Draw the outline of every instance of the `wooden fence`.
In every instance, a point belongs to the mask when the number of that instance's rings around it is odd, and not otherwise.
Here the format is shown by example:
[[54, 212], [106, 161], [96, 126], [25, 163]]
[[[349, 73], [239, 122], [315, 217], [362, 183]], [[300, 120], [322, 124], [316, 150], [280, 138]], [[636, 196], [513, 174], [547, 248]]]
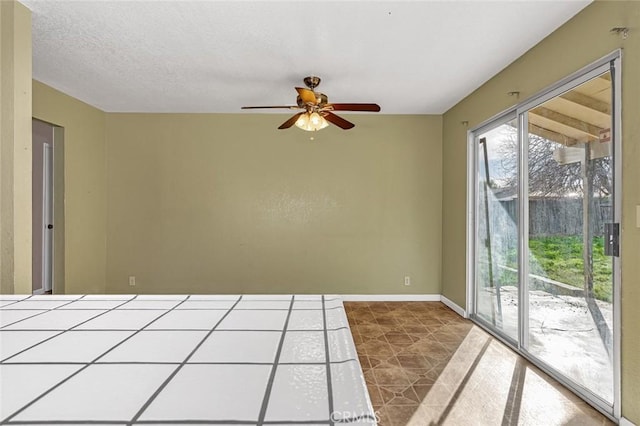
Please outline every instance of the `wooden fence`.
[[[583, 200], [579, 198], [537, 198], [529, 200], [529, 230], [530, 236], [555, 236], [559, 235], [566, 236], [583, 235]], [[502, 200], [489, 200], [489, 208], [491, 220], [490, 225], [493, 233], [499, 230], [510, 229], [514, 227], [517, 220], [516, 214], [518, 199]], [[612, 212], [609, 199], [594, 198], [591, 204], [590, 225], [594, 236], [603, 236], [604, 224], [610, 221]], [[481, 205], [481, 216], [480, 227], [485, 228], [481, 221], [484, 221], [484, 206]]]

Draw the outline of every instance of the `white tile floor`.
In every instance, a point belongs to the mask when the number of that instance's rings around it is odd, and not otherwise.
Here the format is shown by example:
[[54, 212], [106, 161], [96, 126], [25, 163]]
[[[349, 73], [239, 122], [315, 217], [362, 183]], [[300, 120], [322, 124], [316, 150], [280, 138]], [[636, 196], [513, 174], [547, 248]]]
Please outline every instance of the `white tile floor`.
[[137, 330], [143, 328], [168, 312], [163, 310], [111, 310], [100, 316], [77, 326], [78, 329], [97, 330], [101, 329], [116, 330]]
[[285, 337], [280, 359], [280, 363], [325, 363], [325, 348], [324, 333], [321, 331], [288, 331]]
[[22, 297], [0, 295], [0, 424], [99, 424], [105, 422], [110, 425], [156, 424], [275, 425], [279, 424], [333, 425], [335, 419], [347, 425], [375, 425], [373, 413], [342, 303], [339, 299], [319, 296], [209, 296], [163, 295], [133, 296], [129, 295], [45, 296]]
[[[267, 365], [186, 365], [167, 386], [159, 396], [142, 415], [141, 420], [172, 420], [176, 419], [195, 420], [234, 420], [257, 421], [260, 411], [271, 368]], [[196, 388], [200, 392], [193, 392]]]
[[184, 329], [211, 330], [222, 318], [229, 308], [222, 310], [210, 310], [206, 309], [190, 310], [174, 310], [160, 318], [146, 329]]
[[11, 415], [42, 394], [55, 385], [79, 370], [83, 366], [79, 365], [46, 365], [42, 364], [18, 365], [10, 365], [2, 364], [0, 367], [0, 397], [2, 402], [0, 405], [0, 416], [4, 419]]
[[[79, 331], [74, 330], [57, 335], [49, 340], [41, 343], [26, 351], [12, 357], [10, 361], [16, 363], [49, 363], [53, 362], [62, 363], [89, 363], [108, 350], [134, 333], [133, 331]], [[12, 332], [17, 335], [24, 333]]]
[[143, 363], [181, 363], [187, 358], [200, 341], [207, 337], [207, 331], [174, 330], [168, 331], [147, 330], [137, 333], [100, 358], [99, 362], [109, 362], [130, 363], [134, 362]]
[[190, 360], [192, 362], [209, 362], [232, 363], [236, 362], [247, 363], [273, 363], [281, 337], [281, 332], [275, 331], [214, 331], [203, 343]]
[[113, 309], [126, 301], [120, 300], [78, 300], [58, 308], [62, 310], [71, 309]]
[[357, 407], [368, 404], [369, 396], [366, 388], [354, 387], [353, 383], [362, 380], [360, 365], [355, 361], [351, 360], [347, 362], [331, 364], [330, 368], [331, 372], [333, 396], [334, 398], [334, 419], [344, 420], [353, 415], [354, 411], [358, 411]]
[[327, 374], [325, 366], [317, 365], [280, 365], [277, 370], [265, 420], [270, 421], [308, 421], [324, 417], [329, 412], [327, 382]]
[[18, 332], [5, 330], [0, 330], [0, 361], [32, 346], [40, 343], [60, 333], [56, 331], [22, 331]]
[[18, 413], [13, 419], [17, 421], [80, 421], [90, 419], [102, 421], [114, 421], [131, 419], [145, 402], [175, 368], [175, 365], [165, 364], [144, 365], [130, 364], [105, 364], [101, 365], [89, 365], [35, 402], [25, 410]]
[[276, 310], [254, 311], [247, 310], [237, 311], [234, 310], [229, 313], [219, 326], [220, 330], [239, 330], [243, 329], [248, 330], [282, 330], [286, 319], [288, 311], [284, 310]]
[[323, 324], [322, 311], [314, 308], [309, 310], [295, 310], [291, 313], [288, 330], [323, 330]]
[[43, 310], [39, 311], [35, 311], [29, 310], [30, 311], [10, 310], [2, 310], [5, 309], [9, 309], [9, 305], [5, 308], [0, 308], [0, 328], [3, 328], [9, 325], [27, 318], [31, 317], [47, 312]]
[[349, 360], [357, 359], [357, 353], [353, 343], [353, 338], [349, 329], [328, 330], [328, 339], [330, 359], [331, 362], [343, 362]]

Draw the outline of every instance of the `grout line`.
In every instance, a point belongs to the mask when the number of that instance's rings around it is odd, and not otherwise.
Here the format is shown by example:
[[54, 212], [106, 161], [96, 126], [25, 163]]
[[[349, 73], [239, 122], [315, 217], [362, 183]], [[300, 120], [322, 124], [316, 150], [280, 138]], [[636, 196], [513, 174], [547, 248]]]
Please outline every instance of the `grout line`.
[[[211, 425], [249, 425], [254, 426], [256, 425], [255, 421], [227, 420], [183, 420], [177, 421], [167, 420], [155, 421], [148, 420], [144, 421], [139, 421], [134, 424], [138, 425], [147, 424], [168, 424], [175, 425], [173, 424], [184, 425], [202, 424]], [[264, 424], [267, 425], [271, 424], [274, 425], [327, 425], [330, 423], [326, 420], [298, 420], [296, 421], [265, 421]]]
[[154, 365], [176, 365], [181, 363], [178, 361], [174, 362], [168, 361], [147, 361], [143, 362], [139, 361], [130, 361], [122, 362], [118, 361], [110, 362], [102, 361], [104, 362], [79, 362], [70, 361], [66, 362], [9, 362], [3, 365], [82, 365], [86, 366], [93, 365], [147, 365], [145, 364]]
[[[146, 420], [144, 421], [137, 421], [135, 425], [154, 424], [189, 425], [199, 424], [214, 425], [247, 425], [254, 426], [256, 425], [255, 421], [227, 420], [181, 420], [177, 421], [169, 420]], [[282, 425], [323, 425], [328, 424], [328, 420], [299, 420], [297, 421], [267, 421], [263, 424]]]
[[[72, 300], [68, 302], [61, 305], [57, 306], [54, 308], [46, 309], [39, 313], [5, 325], [0, 327], [0, 331], [1, 330], [7, 327], [20, 322], [52, 311], [60, 308], [76, 301], [81, 299], [86, 296], [84, 295], [80, 297], [80, 298]], [[10, 310], [19, 310], [17, 309], [7, 309]], [[23, 311], [30, 310], [31, 309], [24, 309], [25, 310]]]
[[[125, 331], [130, 331], [132, 332], [140, 330], [136, 328], [131, 329], [127, 328], [116, 328], [112, 329], [104, 328], [85, 328], [76, 330], [72, 328], [65, 329], [20, 329], [0, 330], [2, 332], [42, 332], [69, 331], [73, 332], [78, 331], [92, 331], [105, 332], [112, 331], [116, 332]], [[148, 328], [144, 330], [149, 332], [156, 331], [207, 331], [211, 328]], [[216, 329], [215, 332], [282, 332], [282, 330], [272, 329]], [[291, 332], [322, 332], [322, 329], [294, 329], [287, 331]], [[350, 327], [342, 326], [344, 327], [326, 329], [329, 331], [337, 331], [347, 329]], [[103, 313], [80, 323], [80, 325], [93, 319], [97, 318], [106, 312]], [[156, 310], [160, 312], [165, 310]]]
[[[255, 422], [235, 420], [144, 420], [133, 423], [136, 425], [152, 424], [157, 425], [167, 424], [174, 425], [240, 425], [255, 426]], [[116, 425], [122, 426], [126, 423], [122, 421], [104, 420], [58, 420], [54, 421], [16, 421], [9, 423], [13, 425], [40, 425], [44, 426], [49, 425]], [[328, 425], [331, 423], [326, 420], [298, 420], [294, 421], [267, 421], [263, 423], [266, 425], [314, 425]], [[345, 424], [357, 421], [366, 420], [375, 420], [369, 416], [364, 416], [361, 418], [350, 418], [338, 421], [338, 423]]]
[[166, 387], [168, 384], [184, 366], [188, 361], [210, 336], [215, 331], [217, 326], [227, 317], [242, 299], [242, 295], [241, 294], [233, 305], [218, 321], [204, 337], [180, 364], [165, 380], [144, 404], [127, 424], [130, 425], [136, 422], [143, 413], [157, 397]]
[[295, 299], [295, 295], [291, 296], [289, 309], [283, 328], [281, 338], [277, 349], [272, 368], [270, 373], [258, 418], [257, 426], [262, 426], [265, 422], [265, 418], [271, 393], [275, 379], [276, 373], [283, 347], [291, 314]]
[[234, 420], [182, 420], [178, 421], [168, 420], [146, 420], [142, 421], [138, 421], [132, 424], [139, 425], [151, 424], [156, 425], [162, 424], [177, 425], [196, 425], [200, 424], [209, 425], [240, 425], [255, 426], [255, 422]]
[[63, 425], [90, 425], [94, 424], [99, 425], [116, 425], [123, 426], [125, 423], [121, 421], [111, 421], [81, 420], [82, 421], [74, 420], [61, 420], [57, 421], [14, 421], [7, 424], [16, 425], [54, 425], [58, 424]]
[[264, 424], [269, 425], [269, 424], [278, 425], [284, 425], [288, 424], [293, 425], [300, 425], [311, 424], [309, 425], [325, 424], [329, 425], [331, 421], [324, 420], [320, 421], [314, 420], [296, 420], [282, 421], [278, 421], [272, 420], [274, 421], [265, 421]]
[[[219, 331], [231, 332], [238, 331], [247, 332], [254, 331], [280, 332], [283, 330], [267, 329], [219, 329], [215, 331]], [[322, 332], [322, 329], [289, 329], [288, 332]], [[327, 331], [338, 331], [344, 329], [348, 329], [348, 326], [339, 327], [330, 329]]]
[[[10, 299], [3, 299], [6, 300], [16, 300], [20, 301], [25, 300], [30, 298], [35, 295], [34, 294], [30, 294], [26, 293], [28, 294], [17, 294], [19, 295], [13, 294], [6, 294], [0, 295], [0, 298], [4, 297], [2, 296], [13, 297]], [[22, 299], [13, 299], [14, 296], [22, 297]]]
[[325, 301], [324, 296], [322, 296], [323, 316], [323, 329], [325, 348], [325, 361], [327, 384], [328, 404], [330, 419], [329, 425], [332, 426], [334, 425], [334, 406], [333, 395], [332, 380], [331, 371], [330, 356], [328, 336], [326, 311], [324, 309], [325, 305]]
[[[92, 294], [58, 295], [54, 294], [55, 295], [31, 295], [34, 296], [42, 297], [38, 299], [34, 299], [31, 301], [76, 301], [80, 300], [90, 302], [115, 301], [122, 301], [131, 300], [135, 296], [139, 296], [136, 294], [130, 294], [128, 299], [122, 298], [103, 298], [97, 299], [92, 297], [96, 294]], [[24, 301], [33, 297], [29, 296], [28, 298], [22, 299], [19, 301]], [[74, 299], [65, 296], [78, 296]], [[1, 294], [0, 299], [1, 301]]]
[[[101, 311], [111, 309], [106, 307], [100, 308], [62, 308], [62, 304], [59, 310], [59, 307], [56, 307], [49, 310], [72, 311]], [[40, 311], [44, 309], [32, 308], [0, 308], [0, 312], [7, 311]], [[75, 302], [74, 300], [70, 303]]]
[[[65, 304], [55, 308], [45, 309], [45, 311], [52, 310], [62, 310], [67, 311], [82, 310], [84, 311], [112, 309], [110, 308], [100, 308], [96, 307], [90, 308], [61, 308], [79, 300], [73, 300]], [[210, 308], [202, 307], [200, 308], [183, 308], [175, 309], [178, 311], [226, 311], [230, 308]], [[288, 309], [282, 308], [236, 308], [235, 311], [288, 311]], [[42, 311], [43, 309], [35, 308], [6, 308], [11, 304], [0, 307], [0, 311]], [[154, 307], [132, 307], [134, 308], [123, 307], [118, 310], [138, 310], [142, 311], [149, 310], [162, 310], [168, 308]], [[322, 308], [294, 308], [293, 311], [322, 311]], [[328, 308], [325, 310], [334, 310], [341, 309], [341, 307], [336, 307]], [[138, 300], [141, 302], [159, 302], [157, 301]], [[119, 302], [123, 300], [111, 300]], [[24, 302], [22, 301], [17, 301], [13, 303]], [[130, 302], [132, 299], [123, 302]], [[178, 300], [170, 302], [179, 302]]]
[[[24, 300], [20, 300], [0, 307], [0, 311], [38, 311], [55, 309], [80, 300], [72, 300], [59, 307], [51, 308], [6, 308], [15, 303], [24, 302]], [[218, 308], [209, 308], [205, 307], [197, 308], [181, 308], [176, 310], [181, 311], [228, 311], [231, 306], [227, 308], [222, 307]], [[288, 311], [288, 308], [236, 308], [235, 311]], [[64, 308], [65, 311], [95, 311], [111, 308]], [[143, 307], [131, 308], [124, 307], [119, 309], [127, 309], [139, 311], [159, 309], [167, 309], [165, 308], [148, 308]], [[293, 311], [321, 311], [323, 308], [293, 308]], [[179, 300], [138, 300], [138, 302], [179, 302]], [[101, 300], [98, 302], [129, 302], [132, 300]], [[332, 308], [327, 308], [328, 311], [336, 309], [340, 309], [340, 306], [335, 306]], [[54, 300], [54, 302], [65, 302], [62, 300]], [[86, 300], [86, 302], [95, 302], [92, 300]]]
[[136, 335], [145, 328], [175, 309], [178, 306], [188, 300], [190, 296], [189, 296], [173, 307], [151, 321], [143, 327], [118, 343], [81, 368], [52, 387], [3, 420], [0, 424], [6, 423], [44, 397], [60, 386], [68, 381], [93, 364], [101, 358]]
[[7, 309], [7, 307], [20, 302], [26, 301], [28, 298], [24, 298], [26, 299], [20, 299], [11, 301], [7, 300], [4, 301], [9, 302], [7, 304], [0, 306], [0, 310], [14, 310], [13, 308], [9, 308]]
[[[88, 364], [98, 365], [179, 365], [183, 363], [182, 361], [97, 361], [93, 362], [71, 361], [41, 361], [25, 362], [8, 362], [3, 365], [90, 365]], [[274, 362], [244, 362], [222, 361], [199, 361], [195, 362], [186, 362], [187, 365], [263, 365], [272, 366]], [[326, 365], [326, 362], [280, 362], [279, 365]], [[332, 361], [331, 364], [344, 364], [350, 362], [356, 362], [355, 357], [340, 361]]]
[[10, 359], [23, 353], [39, 345], [55, 338], [67, 332], [72, 331], [76, 331], [75, 328], [80, 326], [111, 311], [117, 309], [114, 306], [113, 308], [106, 310], [99, 314], [81, 322], [69, 328], [62, 330], [7, 330], [10, 331], [18, 331], [22, 332], [37, 331], [61, 331], [61, 332], [41, 341], [10, 356], [0, 361], [0, 364], [3, 364]]

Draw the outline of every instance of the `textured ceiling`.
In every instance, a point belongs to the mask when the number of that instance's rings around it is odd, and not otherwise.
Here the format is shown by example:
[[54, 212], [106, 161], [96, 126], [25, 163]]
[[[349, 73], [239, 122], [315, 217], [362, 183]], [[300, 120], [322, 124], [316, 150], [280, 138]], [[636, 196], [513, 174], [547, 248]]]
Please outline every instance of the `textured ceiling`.
[[33, 72], [34, 78], [103, 110], [111, 112], [239, 112], [242, 105], [290, 104], [295, 102], [294, 86], [302, 86], [302, 77], [318, 74], [324, 80], [318, 89], [335, 102], [378, 102], [384, 113], [401, 114], [443, 113], [586, 6], [591, 1], [444, 1], [440, 2], [316, 1], [84, 1], [20, 0], [33, 11]]

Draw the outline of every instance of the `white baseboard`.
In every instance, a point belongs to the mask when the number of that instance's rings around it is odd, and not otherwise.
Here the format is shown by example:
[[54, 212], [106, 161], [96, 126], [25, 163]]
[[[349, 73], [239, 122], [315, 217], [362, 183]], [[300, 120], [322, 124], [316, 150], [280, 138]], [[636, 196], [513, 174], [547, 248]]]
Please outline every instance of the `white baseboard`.
[[620, 426], [636, 426], [634, 423], [627, 419], [623, 417], [621, 417], [619, 423]]
[[458, 314], [464, 318], [468, 318], [465, 310], [455, 303], [446, 297], [445, 296], [441, 296], [441, 302]]
[[359, 295], [351, 294], [339, 294], [334, 296], [340, 297], [344, 301], [387, 301], [391, 302], [402, 301], [441, 301], [441, 296], [438, 294], [363, 294]]

